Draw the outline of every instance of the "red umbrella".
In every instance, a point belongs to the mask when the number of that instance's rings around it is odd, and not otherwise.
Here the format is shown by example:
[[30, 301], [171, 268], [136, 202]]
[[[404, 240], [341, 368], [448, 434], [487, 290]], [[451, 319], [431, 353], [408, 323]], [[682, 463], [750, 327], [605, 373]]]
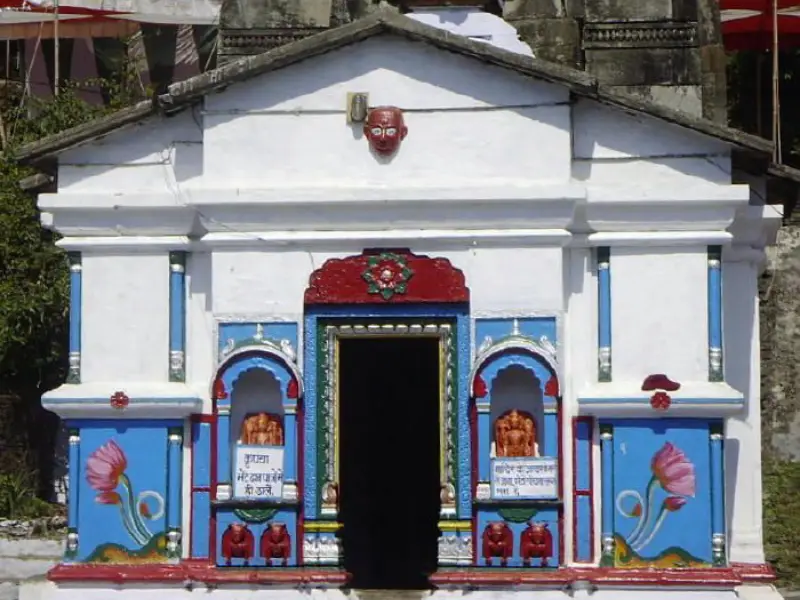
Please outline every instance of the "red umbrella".
[[781, 48], [800, 47], [800, 0], [728, 0], [720, 0], [720, 8], [723, 38], [727, 50], [771, 50], [774, 45], [774, 26], [777, 22], [778, 44]]

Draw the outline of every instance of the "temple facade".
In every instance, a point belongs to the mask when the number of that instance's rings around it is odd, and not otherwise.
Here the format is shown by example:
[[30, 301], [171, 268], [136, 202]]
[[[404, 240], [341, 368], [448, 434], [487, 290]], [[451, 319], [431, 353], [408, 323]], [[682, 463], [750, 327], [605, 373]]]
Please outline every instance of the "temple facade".
[[758, 299], [756, 283], [765, 250], [781, 221], [778, 212], [765, 204], [762, 173], [734, 170], [733, 155], [768, 163], [770, 144], [714, 123], [603, 88], [587, 73], [539, 61], [504, 37], [471, 39], [417, 18], [382, 9], [363, 19], [173, 85], [162, 97], [21, 150], [28, 163], [58, 157], [58, 192], [39, 195], [43, 222], [60, 233], [72, 273], [69, 380], [42, 399], [69, 427], [69, 532], [64, 559], [28, 597], [89, 600], [187, 597], [201, 592], [222, 599], [315, 595], [340, 598], [349, 589], [426, 590], [444, 596], [469, 590], [488, 599], [535, 591], [544, 598], [779, 598], [763, 553], [761, 514]]

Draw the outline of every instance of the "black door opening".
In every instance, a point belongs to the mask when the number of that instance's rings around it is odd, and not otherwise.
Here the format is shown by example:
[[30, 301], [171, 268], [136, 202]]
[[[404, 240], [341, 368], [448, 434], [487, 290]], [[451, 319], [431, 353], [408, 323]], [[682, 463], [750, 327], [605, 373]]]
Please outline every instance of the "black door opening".
[[428, 576], [436, 570], [440, 505], [439, 346], [438, 338], [397, 338], [341, 339], [339, 350], [340, 512], [344, 567], [352, 576], [351, 587], [361, 589], [428, 589]]

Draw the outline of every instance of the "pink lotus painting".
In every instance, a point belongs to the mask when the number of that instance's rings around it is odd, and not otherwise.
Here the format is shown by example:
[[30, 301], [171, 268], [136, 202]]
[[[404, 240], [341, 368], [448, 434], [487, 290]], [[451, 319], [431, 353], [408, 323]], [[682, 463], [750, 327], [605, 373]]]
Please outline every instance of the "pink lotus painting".
[[[695, 468], [684, 452], [668, 441], [654, 455], [651, 460], [651, 477], [646, 487], [644, 495], [635, 490], [625, 490], [619, 493], [616, 499], [617, 510], [625, 517], [638, 519], [636, 526], [624, 540], [633, 551], [639, 552], [649, 545], [663, 525], [669, 514], [679, 511], [689, 500], [695, 496], [696, 484]], [[659, 487], [668, 494], [659, 506], [654, 506], [655, 494]], [[633, 499], [633, 505], [627, 499]], [[628, 504], [628, 510], [622, 504]]]
[[163, 497], [155, 491], [147, 490], [135, 495], [133, 485], [127, 474], [128, 462], [126, 455], [117, 443], [112, 438], [89, 455], [86, 464], [86, 481], [97, 493], [95, 501], [100, 504], [119, 507], [123, 526], [132, 539], [140, 546], [146, 546], [155, 536], [148, 528], [147, 521], [153, 521], [161, 518], [164, 513], [165, 503]]

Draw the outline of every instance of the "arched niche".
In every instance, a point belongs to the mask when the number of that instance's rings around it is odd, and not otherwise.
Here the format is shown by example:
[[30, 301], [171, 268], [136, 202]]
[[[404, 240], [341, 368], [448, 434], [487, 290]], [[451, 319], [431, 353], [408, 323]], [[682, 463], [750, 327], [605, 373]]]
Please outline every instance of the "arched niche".
[[[519, 365], [512, 364], [497, 372], [488, 391], [490, 398], [490, 425], [495, 429], [499, 419], [507, 419], [512, 411], [518, 411], [523, 418], [532, 418], [535, 425], [534, 434], [537, 456], [544, 448], [544, 407], [542, 386], [535, 374], [529, 369]], [[493, 445], [497, 443], [495, 430], [490, 433]], [[496, 447], [491, 454], [496, 454]]]
[[232, 493], [230, 485], [233, 480], [234, 455], [242, 434], [244, 419], [266, 414], [269, 420], [279, 421], [282, 429], [280, 444], [270, 442], [263, 445], [284, 446], [283, 482], [284, 495], [296, 496], [298, 455], [297, 438], [297, 418], [303, 391], [302, 377], [293, 360], [277, 348], [261, 346], [257, 348], [244, 348], [228, 356], [218, 369], [211, 390], [216, 418], [216, 447], [217, 465], [216, 478], [221, 487], [218, 491], [218, 498], [225, 499], [225, 495]]
[[491, 472], [491, 462], [495, 455], [496, 426], [498, 418], [508, 415], [514, 409], [524, 418], [530, 416], [534, 420], [539, 457], [560, 458], [560, 389], [554, 357], [542, 352], [535, 344], [522, 340], [514, 344], [508, 343], [489, 349], [478, 357], [470, 375], [471, 391], [477, 418], [473, 420], [477, 473], [477, 495], [487, 497]]

